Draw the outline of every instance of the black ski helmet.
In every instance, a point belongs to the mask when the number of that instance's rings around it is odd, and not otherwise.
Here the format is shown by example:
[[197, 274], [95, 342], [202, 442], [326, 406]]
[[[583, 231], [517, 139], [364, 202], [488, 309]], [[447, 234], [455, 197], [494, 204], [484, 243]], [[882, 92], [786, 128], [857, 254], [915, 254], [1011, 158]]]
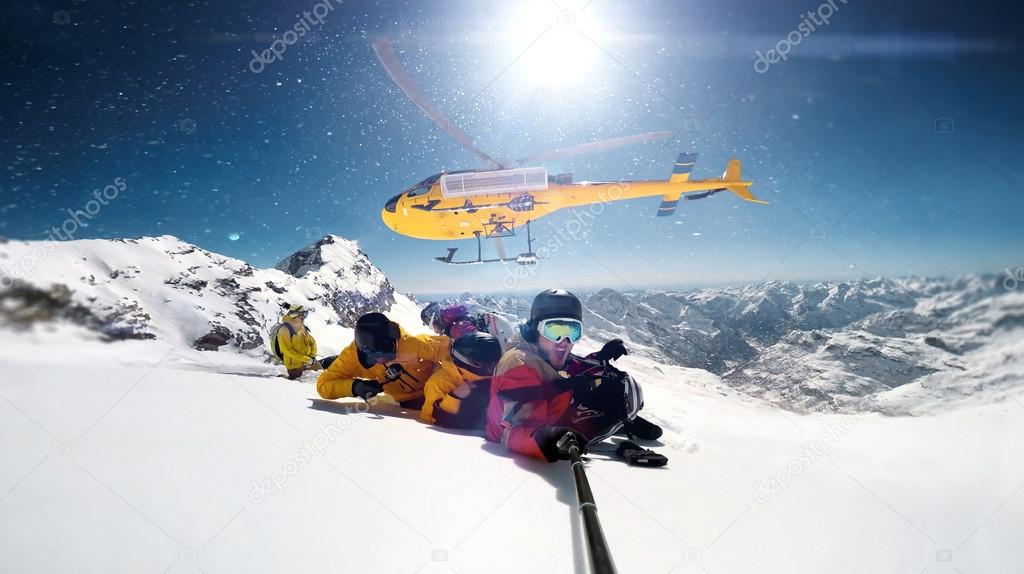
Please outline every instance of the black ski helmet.
[[498, 340], [488, 333], [476, 331], [462, 336], [452, 342], [451, 353], [453, 362], [459, 367], [480, 376], [488, 377], [492, 375], [502, 355], [501, 346]]
[[355, 328], [355, 344], [359, 361], [364, 368], [370, 368], [382, 358], [386, 361], [395, 359], [397, 348], [397, 342], [401, 332], [398, 325], [390, 321], [383, 313], [367, 313], [358, 319]]
[[522, 334], [524, 339], [534, 344], [538, 337], [538, 326], [541, 321], [552, 318], [564, 318], [582, 321], [582, 304], [576, 296], [567, 290], [554, 288], [544, 291], [537, 295], [532, 303], [529, 321], [524, 326]]
[[440, 325], [440, 315], [442, 308], [440, 304], [436, 302], [429, 302], [421, 311], [421, 320], [425, 326], [433, 328], [438, 334], [442, 334], [438, 328]]

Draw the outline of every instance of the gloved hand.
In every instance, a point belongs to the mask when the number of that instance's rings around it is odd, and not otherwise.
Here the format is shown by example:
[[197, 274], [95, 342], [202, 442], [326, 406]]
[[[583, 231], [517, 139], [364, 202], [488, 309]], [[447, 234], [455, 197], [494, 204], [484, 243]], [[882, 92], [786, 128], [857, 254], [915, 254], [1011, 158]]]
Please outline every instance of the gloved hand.
[[313, 357], [311, 363], [307, 365], [306, 370], [318, 371], [323, 370], [323, 366], [319, 361], [314, 358]]
[[538, 429], [534, 434], [534, 438], [542, 453], [549, 462], [554, 462], [558, 460], [569, 460], [568, 444], [571, 442], [566, 439], [568, 435], [572, 435], [580, 449], [581, 453], [585, 453], [585, 449], [586, 439], [579, 433], [568, 427], [558, 427], [546, 426]]
[[383, 385], [376, 381], [357, 378], [353, 380], [352, 389], [353, 395], [367, 401], [383, 391]]
[[473, 382], [466, 382], [450, 392], [451, 395], [459, 399], [465, 399], [474, 391], [476, 387]]
[[607, 342], [602, 348], [602, 349], [593, 355], [593, 357], [603, 362], [615, 360], [628, 353], [623, 341], [617, 338]]

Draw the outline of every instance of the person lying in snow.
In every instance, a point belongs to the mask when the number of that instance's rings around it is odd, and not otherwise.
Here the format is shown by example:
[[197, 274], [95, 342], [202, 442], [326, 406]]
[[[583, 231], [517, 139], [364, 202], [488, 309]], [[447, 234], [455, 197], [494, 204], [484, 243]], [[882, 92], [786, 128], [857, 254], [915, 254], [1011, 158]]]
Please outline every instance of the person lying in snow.
[[453, 340], [457, 339], [465, 334], [479, 331], [488, 333], [497, 339], [503, 352], [506, 350], [508, 341], [516, 334], [511, 322], [500, 314], [488, 311], [480, 310], [474, 313], [467, 305], [461, 303], [445, 306], [435, 302], [430, 302], [421, 310], [421, 320], [437, 334], [448, 336]]
[[336, 357], [327, 357], [321, 360], [316, 359], [317, 347], [315, 339], [304, 323], [309, 311], [301, 306], [290, 305], [279, 324], [271, 330], [270, 344], [273, 354], [283, 362], [287, 372], [287, 377], [291, 380], [299, 378], [305, 370], [312, 370], [317, 371], [329, 367]]
[[627, 353], [623, 342], [617, 339], [607, 343], [602, 350], [583, 358], [571, 354], [572, 347], [582, 336], [582, 304], [573, 294], [561, 289], [552, 289], [541, 293], [534, 299], [529, 320], [521, 329], [522, 336], [502, 356], [492, 378], [486, 426], [487, 439], [501, 444], [512, 451], [554, 462], [567, 456], [559, 447], [559, 441], [572, 432], [580, 445], [592, 445], [622, 430], [641, 439], [654, 440], [661, 436], [661, 428], [637, 415], [643, 404], [642, 392], [630, 376], [611, 367], [608, 363]]
[[420, 408], [424, 385], [443, 359], [448, 358], [450, 339], [444, 336], [414, 335], [405, 333], [397, 323], [390, 321], [383, 313], [368, 313], [359, 318], [356, 324], [354, 340], [317, 379], [317, 392], [323, 399], [335, 399], [345, 397], [358, 397], [367, 400], [381, 393], [387, 394], [405, 408]]
[[427, 381], [424, 390], [425, 401], [419, 418], [424, 422], [448, 428], [467, 429], [483, 429], [486, 418], [486, 411], [490, 395], [491, 376], [502, 354], [501, 346], [496, 338], [488, 333], [472, 331], [452, 341], [450, 356], [441, 361], [440, 366]]

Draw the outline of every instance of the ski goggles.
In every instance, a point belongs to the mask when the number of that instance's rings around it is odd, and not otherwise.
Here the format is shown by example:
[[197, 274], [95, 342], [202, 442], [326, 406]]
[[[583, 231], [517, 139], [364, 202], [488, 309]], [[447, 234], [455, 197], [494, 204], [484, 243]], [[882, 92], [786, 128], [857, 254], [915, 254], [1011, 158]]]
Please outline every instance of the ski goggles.
[[554, 318], [542, 320], [538, 326], [538, 333], [542, 336], [551, 341], [556, 343], [568, 338], [571, 343], [576, 343], [582, 336], [582, 323], [575, 319]]
[[392, 360], [396, 357], [397, 346], [396, 341], [386, 338], [375, 336], [371, 334], [361, 333], [357, 333], [355, 339], [356, 346], [358, 351], [366, 359], [363, 366], [371, 366], [375, 364]]

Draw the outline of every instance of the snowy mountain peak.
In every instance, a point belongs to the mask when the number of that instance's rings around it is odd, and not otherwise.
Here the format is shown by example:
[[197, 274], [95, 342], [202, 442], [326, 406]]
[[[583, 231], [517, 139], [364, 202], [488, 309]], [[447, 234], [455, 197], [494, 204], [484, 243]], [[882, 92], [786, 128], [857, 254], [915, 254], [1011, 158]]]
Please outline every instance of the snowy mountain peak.
[[354, 261], [360, 261], [370, 265], [369, 260], [365, 253], [359, 248], [357, 242], [334, 235], [327, 235], [313, 243], [304, 247], [276, 264], [275, 268], [297, 277], [302, 277], [311, 272], [320, 271], [325, 265], [329, 267], [338, 267], [345, 266]]
[[361, 314], [372, 311], [389, 312], [409, 330], [419, 330], [417, 305], [404, 296], [396, 293], [384, 273], [374, 266], [354, 241], [329, 235], [283, 260], [275, 269], [257, 269], [243, 261], [213, 253], [172, 236], [127, 239], [44, 242], [9, 241], [0, 245], [0, 265], [6, 289], [0, 290], [0, 322], [26, 325], [54, 321], [70, 322], [84, 327], [106, 339], [151, 338], [208, 349], [226, 346], [244, 351], [264, 349], [269, 328], [280, 320], [283, 305], [302, 304], [313, 311], [307, 321], [326, 349], [339, 347], [352, 337], [350, 329]]
[[396, 292], [383, 272], [373, 264], [365, 252], [361, 250], [356, 242], [334, 235], [327, 235], [319, 240], [301, 249], [278, 263], [275, 268], [301, 281], [318, 287], [321, 292], [321, 297], [341, 319], [342, 323], [348, 326], [354, 325], [359, 315], [370, 310], [386, 310], [395, 303]]

